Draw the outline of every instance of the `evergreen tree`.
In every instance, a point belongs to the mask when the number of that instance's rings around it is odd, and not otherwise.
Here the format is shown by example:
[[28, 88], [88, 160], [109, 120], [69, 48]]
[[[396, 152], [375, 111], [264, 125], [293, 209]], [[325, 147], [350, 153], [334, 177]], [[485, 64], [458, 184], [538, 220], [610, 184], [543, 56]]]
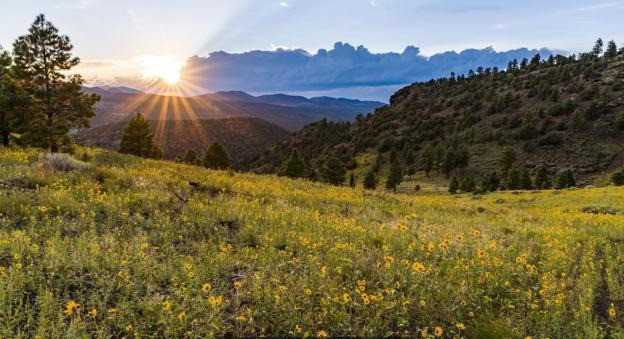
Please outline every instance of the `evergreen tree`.
[[378, 173], [381, 168], [381, 167], [384, 162], [383, 154], [382, 152], [378, 152], [378, 153], [375, 164], [373, 168], [374, 171]]
[[463, 145], [461, 145], [457, 151], [455, 155], [456, 159], [456, 165], [459, 169], [462, 176], [465, 174], [465, 169], [468, 167], [470, 160], [471, 155], [467, 147]]
[[402, 166], [399, 160], [395, 158], [395, 160], [391, 165], [390, 173], [386, 181], [386, 188], [389, 189], [393, 190], [395, 193], [397, 187], [403, 180], [403, 171]]
[[442, 171], [446, 176], [448, 178], [452, 172], [457, 166], [457, 159], [455, 149], [451, 147], [449, 147], [446, 152], [444, 156], [444, 159], [442, 165]]
[[500, 188], [501, 182], [497, 172], [493, 170], [490, 174], [486, 179], [484, 185], [482, 185], [484, 189], [484, 190], [488, 191], [493, 192], [497, 191]]
[[320, 171], [321, 181], [337, 186], [342, 186], [346, 179], [346, 170], [344, 165], [338, 158], [334, 156], [330, 156], [324, 164]]
[[520, 169], [516, 166], [514, 166], [508, 170], [506, 182], [506, 188], [512, 190], [522, 189], [521, 188], [521, 179], [522, 173]]
[[423, 169], [425, 173], [426, 176], [429, 177], [430, 173], [433, 169], [434, 165], [434, 149], [429, 145], [428, 144], [421, 154], [421, 162], [423, 165]]
[[221, 170], [227, 169], [230, 165], [230, 161], [229, 156], [225, 148], [221, 143], [217, 142], [213, 142], [208, 148], [205, 152], [202, 160], [203, 166], [210, 169]]
[[404, 157], [404, 162], [406, 166], [407, 167], [411, 167], [413, 166], [415, 162], [415, 158], [413, 153], [411, 149], [408, 149]]
[[600, 38], [598, 38], [592, 50], [592, 55], [596, 56], [597, 57], [601, 55], [603, 51], [604, 43], [602, 39]]
[[185, 154], [182, 156], [181, 161], [183, 163], [191, 165], [199, 165], [201, 162], [197, 154], [194, 150], [190, 149], [188, 150], [187, 150]]
[[141, 114], [137, 113], [129, 122], [123, 132], [119, 150], [120, 153], [130, 154], [141, 157], [158, 159], [162, 158], [162, 152], [154, 142], [154, 135], [149, 121], [145, 120]]
[[612, 40], [608, 42], [607, 47], [607, 48], [604, 55], [606, 59], [607, 58], [612, 58], [616, 57], [618, 52], [616, 43], [614, 43], [616, 42]]
[[363, 185], [365, 189], [372, 190], [376, 189], [377, 184], [378, 180], [374, 171], [369, 171], [371, 172], [368, 172], [364, 179]]
[[624, 185], [624, 169], [623, 169], [618, 172], [614, 173], [611, 178], [612, 183], [617, 186], [621, 186]]
[[508, 172], [516, 161], [517, 159], [516, 154], [513, 148], [508, 146], [503, 149], [499, 162], [503, 176], [506, 176]]
[[469, 177], [465, 177], [462, 179], [459, 187], [462, 192], [474, 192], [476, 189], [476, 184], [473, 178], [468, 176]]
[[540, 190], [544, 189], [548, 189], [552, 187], [552, 183], [550, 177], [550, 175], [547, 169], [544, 165], [539, 165], [536, 171], [535, 180], [535, 188]]
[[576, 185], [576, 181], [573, 173], [571, 169], [566, 169], [562, 171], [559, 174], [556, 187], [558, 189], [563, 189], [573, 187], [577, 186]]
[[520, 179], [520, 189], [529, 190], [533, 188], [533, 184], [532, 181], [530, 174], [528, 170], [524, 168], [523, 167], [520, 171], [521, 174]]
[[17, 115], [19, 99], [23, 97], [18, 92], [17, 82], [15, 82], [12, 70], [12, 59], [9, 53], [0, 48], [0, 143], [4, 146], [8, 146], [10, 134], [13, 133], [17, 124]]
[[31, 27], [28, 34], [17, 39], [14, 44], [14, 61], [16, 69], [16, 77], [26, 93], [31, 100], [25, 113], [25, 120], [19, 131], [23, 133], [23, 138], [31, 145], [50, 149], [51, 152], [57, 152], [61, 146], [69, 140], [68, 135], [70, 129], [88, 127], [90, 120], [95, 114], [94, 104], [99, 100], [99, 96], [92, 94], [84, 94], [83, 89], [84, 81], [80, 75], [67, 75], [71, 69], [79, 64], [80, 60], [71, 54], [73, 47], [68, 36], [59, 35], [58, 30], [53, 24], [45, 19], [44, 15], [39, 15]]
[[459, 189], [459, 183], [457, 177], [453, 176], [450, 181], [449, 186], [449, 193], [454, 194], [456, 194], [458, 189]]
[[301, 178], [305, 177], [307, 172], [305, 164], [298, 150], [293, 150], [290, 155], [288, 159], [283, 163], [282, 168], [281, 174], [290, 178]]

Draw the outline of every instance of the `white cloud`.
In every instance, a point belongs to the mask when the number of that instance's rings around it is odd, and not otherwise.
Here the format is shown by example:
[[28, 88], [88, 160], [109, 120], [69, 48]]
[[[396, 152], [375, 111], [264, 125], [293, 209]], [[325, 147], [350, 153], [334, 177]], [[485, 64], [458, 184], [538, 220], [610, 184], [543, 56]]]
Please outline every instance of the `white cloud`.
[[370, 4], [371, 7], [378, 7], [378, 4], [376, 0], [370, 0], [369, 4]]
[[507, 24], [503, 23], [499, 23], [494, 26], [494, 28], [497, 30], [504, 30], [508, 28], [509, 26]]
[[282, 7], [286, 8], [290, 7], [290, 3], [289, 5], [286, 1], [283, 1], [279, 3], [280, 7]]
[[583, 7], [576, 8], [575, 10], [579, 12], [595, 11], [609, 8], [616, 7], [622, 4], [622, 2], [617, 1], [619, 2], [615, 2], [601, 3], [597, 4]]

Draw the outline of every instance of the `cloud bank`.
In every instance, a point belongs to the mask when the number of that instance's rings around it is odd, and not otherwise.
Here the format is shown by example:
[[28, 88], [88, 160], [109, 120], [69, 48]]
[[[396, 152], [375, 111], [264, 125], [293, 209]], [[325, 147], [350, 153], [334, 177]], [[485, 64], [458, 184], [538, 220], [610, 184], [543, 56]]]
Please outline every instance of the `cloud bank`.
[[480, 66], [505, 68], [508, 62], [513, 59], [530, 58], [539, 52], [544, 58], [554, 53], [550, 50], [523, 48], [499, 52], [490, 47], [482, 49], [468, 49], [459, 53], [453, 52], [438, 53], [430, 57], [423, 56], [417, 47], [409, 46], [401, 53], [372, 53], [363, 46], [355, 47], [347, 43], [337, 42], [331, 50], [320, 49], [315, 55], [300, 49], [291, 50], [281, 49], [270, 51], [253, 51], [241, 53], [214, 52], [207, 57], [194, 56], [187, 61], [182, 77], [188, 81], [211, 91], [228, 90], [241, 90], [253, 92], [291, 92], [332, 90], [342, 88], [395, 86], [447, 76], [451, 73], [463, 74]]

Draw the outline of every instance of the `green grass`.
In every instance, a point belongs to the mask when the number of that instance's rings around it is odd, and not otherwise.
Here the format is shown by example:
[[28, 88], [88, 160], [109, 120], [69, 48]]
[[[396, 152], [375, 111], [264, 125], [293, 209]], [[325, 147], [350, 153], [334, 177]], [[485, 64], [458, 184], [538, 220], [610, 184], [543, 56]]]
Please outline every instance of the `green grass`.
[[[371, 336], [398, 335], [434, 337], [437, 329], [441, 338], [491, 338], [502, 335], [514, 338], [622, 338], [624, 321], [624, 187], [490, 194], [479, 197], [428, 192], [406, 195], [335, 187], [277, 177], [214, 171], [174, 163], [146, 160], [97, 150], [79, 149], [76, 158], [88, 160], [88, 168], [60, 172], [46, 165], [38, 150], [1, 149], [0, 160], [0, 338], [207, 338], [226, 335], [239, 336], [277, 335], [292, 336]], [[593, 214], [592, 206], [607, 207], [616, 214]]]

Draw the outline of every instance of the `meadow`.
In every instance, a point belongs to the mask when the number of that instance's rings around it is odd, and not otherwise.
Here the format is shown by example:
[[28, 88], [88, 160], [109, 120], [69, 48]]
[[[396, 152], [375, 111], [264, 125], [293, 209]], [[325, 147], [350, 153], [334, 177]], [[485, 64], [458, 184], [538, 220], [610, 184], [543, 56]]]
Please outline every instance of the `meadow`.
[[0, 338], [209, 338], [219, 336], [410, 336], [428, 338], [624, 338], [624, 188], [610, 187], [558, 191], [502, 192], [480, 196], [439, 193], [393, 194], [335, 187], [277, 177], [217, 171], [167, 162], [148, 160], [81, 147], [64, 168], [37, 150], [0, 149]]

